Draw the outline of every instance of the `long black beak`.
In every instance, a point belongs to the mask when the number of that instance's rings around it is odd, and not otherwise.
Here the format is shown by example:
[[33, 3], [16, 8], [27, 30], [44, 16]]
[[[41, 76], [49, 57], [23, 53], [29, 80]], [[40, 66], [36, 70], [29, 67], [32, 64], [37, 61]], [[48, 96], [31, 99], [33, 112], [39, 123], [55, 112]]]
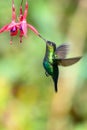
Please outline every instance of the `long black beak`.
[[44, 37], [39, 34], [39, 37], [47, 43], [47, 41]]

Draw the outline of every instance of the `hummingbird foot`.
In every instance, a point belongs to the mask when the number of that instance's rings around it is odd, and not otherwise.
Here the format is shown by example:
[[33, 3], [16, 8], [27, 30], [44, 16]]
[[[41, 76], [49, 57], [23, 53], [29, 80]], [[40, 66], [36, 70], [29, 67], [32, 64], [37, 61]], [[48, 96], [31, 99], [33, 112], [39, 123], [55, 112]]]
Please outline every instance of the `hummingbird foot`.
[[49, 76], [49, 75], [46, 71], [45, 74], [48, 78]]

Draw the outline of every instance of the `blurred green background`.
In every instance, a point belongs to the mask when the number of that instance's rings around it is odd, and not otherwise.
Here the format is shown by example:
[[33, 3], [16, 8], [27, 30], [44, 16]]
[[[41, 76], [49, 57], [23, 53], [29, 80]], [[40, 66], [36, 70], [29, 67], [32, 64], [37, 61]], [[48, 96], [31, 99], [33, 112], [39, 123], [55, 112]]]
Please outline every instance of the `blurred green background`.
[[[13, 45], [9, 45], [10, 39], [9, 32], [5, 32], [0, 35], [0, 130], [87, 130], [87, 51], [87, 6], [87, 0], [28, 0], [29, 4], [29, 7], [27, 21], [35, 27], [40, 32], [42, 36], [49, 40], [54, 41], [57, 45], [61, 45], [63, 43], [70, 43], [70, 49], [69, 53], [67, 57], [83, 56], [83, 58], [76, 64], [72, 66], [64, 68], [60, 67], [59, 83], [58, 84], [59, 91], [57, 94], [54, 92], [53, 83], [51, 77], [47, 78], [44, 71], [42, 63], [45, 52], [45, 43], [38, 37], [34, 33], [29, 30], [27, 38], [23, 38], [23, 42], [21, 45], [19, 42], [19, 36], [13, 37]], [[0, 28], [11, 21], [11, 10], [12, 0], [4, 0], [0, 2]], [[14, 0], [15, 3], [17, 16], [19, 15], [19, 9], [21, 0]], [[26, 0], [24, 0], [23, 5], [23, 10], [25, 4]]]

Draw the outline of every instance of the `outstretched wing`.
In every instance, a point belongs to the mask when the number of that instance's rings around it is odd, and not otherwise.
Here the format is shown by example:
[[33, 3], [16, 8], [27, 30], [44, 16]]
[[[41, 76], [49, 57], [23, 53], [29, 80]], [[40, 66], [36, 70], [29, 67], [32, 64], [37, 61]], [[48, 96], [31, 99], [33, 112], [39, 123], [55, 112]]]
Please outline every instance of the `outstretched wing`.
[[69, 45], [67, 44], [64, 44], [60, 45], [60, 46], [56, 48], [55, 55], [60, 59], [64, 59], [66, 56], [69, 49]]
[[76, 58], [63, 59], [55, 59], [55, 61], [56, 61], [58, 65], [65, 66], [69, 66], [74, 64], [79, 61], [82, 57], [74, 57]]

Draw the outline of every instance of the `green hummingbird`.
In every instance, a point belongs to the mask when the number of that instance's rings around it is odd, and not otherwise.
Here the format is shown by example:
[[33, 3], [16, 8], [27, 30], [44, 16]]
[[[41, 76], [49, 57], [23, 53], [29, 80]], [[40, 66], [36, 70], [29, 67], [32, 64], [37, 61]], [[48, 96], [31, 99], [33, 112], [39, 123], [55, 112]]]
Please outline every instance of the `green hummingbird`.
[[47, 40], [43, 39], [46, 43], [46, 49], [45, 56], [43, 60], [43, 65], [45, 70], [47, 71], [45, 73], [47, 77], [48, 76], [50, 75], [52, 78], [54, 83], [55, 91], [56, 92], [58, 91], [57, 86], [59, 74], [59, 67], [58, 67], [59, 65], [64, 66], [69, 66], [76, 63], [77, 62], [81, 59], [81, 57], [77, 57], [65, 59], [66, 57], [67, 51], [68, 53], [69, 45], [67, 44], [63, 44], [58, 47], [57, 48], [55, 43], [50, 41], [45, 41]]

